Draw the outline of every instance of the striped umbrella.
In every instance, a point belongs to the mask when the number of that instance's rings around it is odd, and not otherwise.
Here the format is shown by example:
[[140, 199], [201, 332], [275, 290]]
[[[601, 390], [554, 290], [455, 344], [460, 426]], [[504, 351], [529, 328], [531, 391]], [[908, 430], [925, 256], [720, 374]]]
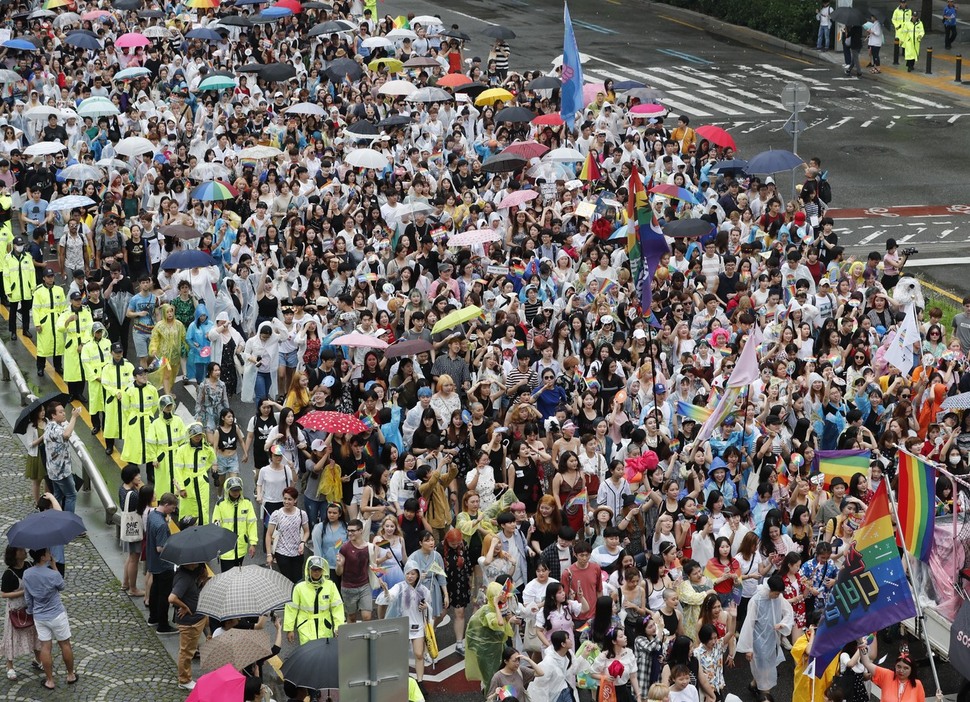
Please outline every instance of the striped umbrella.
[[699, 205], [703, 202], [693, 193], [689, 190], [672, 184], [659, 184], [649, 189], [650, 193], [661, 195], [669, 198], [683, 201], [693, 205]]
[[206, 201], [225, 200], [233, 199], [238, 196], [238, 192], [235, 188], [224, 182], [220, 181], [207, 181], [194, 188], [190, 194], [190, 198]]

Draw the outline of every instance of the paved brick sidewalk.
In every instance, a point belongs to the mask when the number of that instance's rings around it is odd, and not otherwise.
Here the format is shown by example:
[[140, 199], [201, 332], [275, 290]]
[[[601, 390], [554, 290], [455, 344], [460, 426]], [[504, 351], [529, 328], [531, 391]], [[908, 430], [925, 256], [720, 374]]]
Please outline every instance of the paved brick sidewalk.
[[[64, 683], [65, 671], [56, 646], [54, 657], [58, 689], [53, 692], [44, 691], [40, 684], [44, 677], [31, 669], [29, 657], [15, 661], [20, 680], [10, 682], [0, 675], [0, 699], [15, 701], [82, 701], [86, 702], [148, 700], [155, 702], [182, 702], [188, 694], [178, 689], [174, 662], [131, 598], [121, 591], [119, 582], [92, 543], [86, 538], [79, 538], [66, 547], [67, 584], [63, 597], [74, 635], [72, 640], [79, 683], [69, 687]], [[23, 478], [24, 447], [5, 420], [0, 417], [0, 532], [5, 532], [16, 521], [32, 511], [28, 481]]]

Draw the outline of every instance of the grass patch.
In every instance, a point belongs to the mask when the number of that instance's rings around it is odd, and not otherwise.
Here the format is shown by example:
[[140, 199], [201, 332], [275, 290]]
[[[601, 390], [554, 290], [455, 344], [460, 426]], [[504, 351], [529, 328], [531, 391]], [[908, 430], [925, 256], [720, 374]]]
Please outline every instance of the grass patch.
[[962, 305], [958, 302], [948, 297], [928, 288], [924, 283], [922, 287], [923, 294], [927, 309], [934, 307], [940, 308], [943, 312], [942, 325], [948, 336], [952, 328], [953, 319], [956, 315], [963, 312]]

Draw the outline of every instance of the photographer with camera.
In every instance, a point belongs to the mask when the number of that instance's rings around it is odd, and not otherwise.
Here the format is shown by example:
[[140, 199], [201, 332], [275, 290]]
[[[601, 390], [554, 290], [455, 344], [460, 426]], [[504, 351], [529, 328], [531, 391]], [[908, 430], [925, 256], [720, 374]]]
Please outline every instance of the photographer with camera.
[[906, 263], [909, 257], [919, 252], [916, 249], [911, 247], [903, 250], [897, 253], [898, 245], [895, 239], [891, 238], [886, 241], [886, 253], [883, 257], [883, 275], [881, 279], [881, 283], [887, 292], [891, 291], [898, 282], [902, 274], [902, 270]]

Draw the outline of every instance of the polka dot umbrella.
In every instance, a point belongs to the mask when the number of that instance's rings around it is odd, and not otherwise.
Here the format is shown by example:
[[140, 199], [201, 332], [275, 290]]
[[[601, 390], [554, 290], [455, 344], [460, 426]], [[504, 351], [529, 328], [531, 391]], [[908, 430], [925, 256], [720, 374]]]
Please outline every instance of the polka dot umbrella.
[[358, 434], [366, 432], [369, 428], [359, 419], [353, 415], [332, 411], [311, 411], [296, 421], [306, 429], [313, 431], [324, 431], [341, 434]]

